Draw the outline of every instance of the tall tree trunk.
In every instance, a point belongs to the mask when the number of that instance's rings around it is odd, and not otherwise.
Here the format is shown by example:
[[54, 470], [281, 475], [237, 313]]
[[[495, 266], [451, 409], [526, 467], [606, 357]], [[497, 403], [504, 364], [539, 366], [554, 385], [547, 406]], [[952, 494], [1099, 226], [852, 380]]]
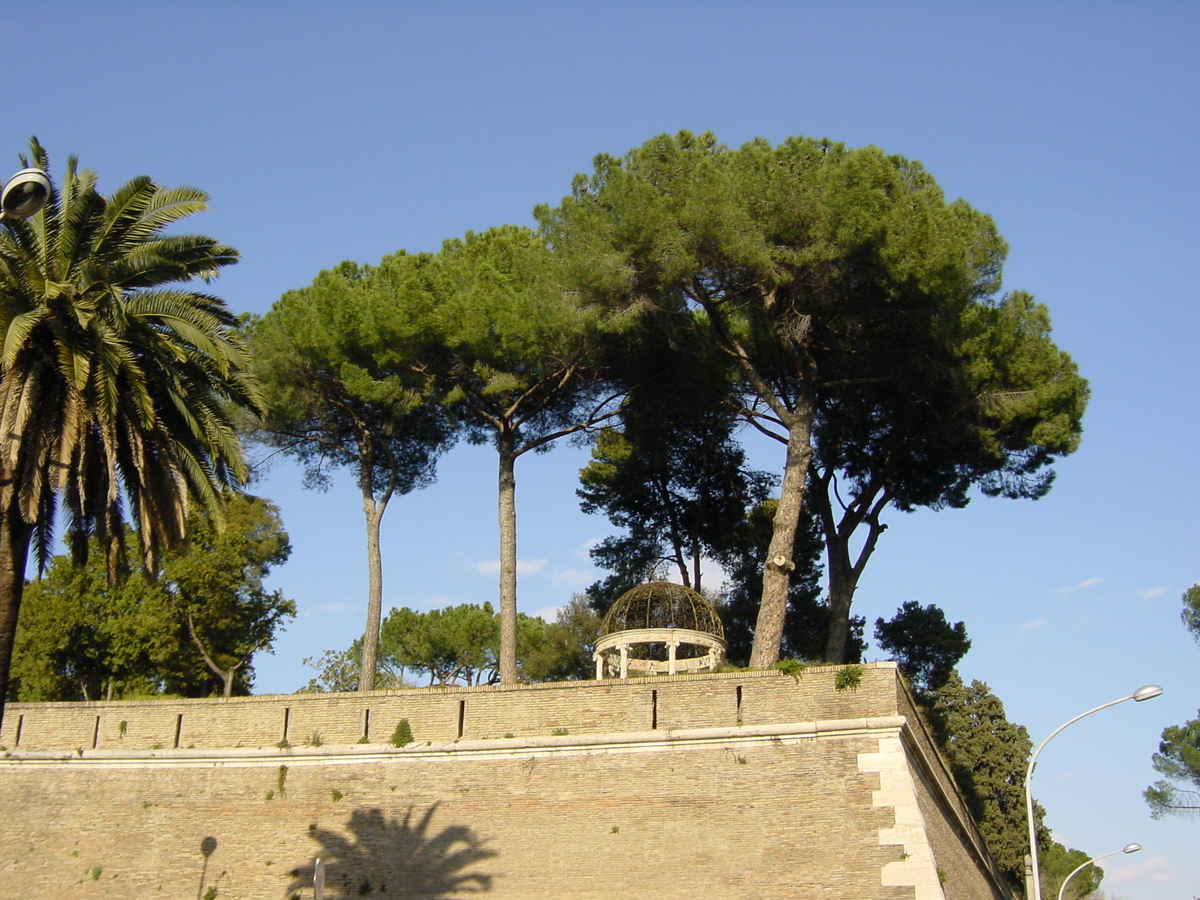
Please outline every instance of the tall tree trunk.
[[9, 691], [9, 678], [15, 641], [18, 616], [24, 588], [24, 576], [33, 528], [21, 517], [10, 487], [0, 491], [3, 502], [3, 512], [0, 518], [0, 725], [3, 721], [4, 705]]
[[791, 574], [795, 567], [793, 556], [799, 517], [803, 505], [808, 467], [812, 456], [811, 435], [815, 407], [812, 395], [805, 393], [787, 419], [788, 435], [786, 458], [779, 500], [773, 522], [773, 532], [763, 569], [763, 587], [750, 661], [750, 667], [764, 669], [774, 666], [780, 655]]
[[515, 462], [517, 457], [514, 436], [503, 432], [499, 438], [499, 462], [498, 507], [500, 539], [499, 575], [500, 579], [500, 638], [499, 671], [501, 685], [514, 684], [517, 680], [517, 543], [515, 495]]
[[515, 495], [515, 465], [516, 455], [514, 435], [506, 432], [499, 436], [499, 462], [498, 507], [500, 539], [499, 575], [500, 579], [500, 641], [499, 664], [500, 683], [504, 685], [517, 683], [517, 541]]
[[[828, 580], [829, 625], [823, 661], [832, 664], [845, 664], [850, 631], [850, 612], [858, 581], [876, 547], [879, 536], [888, 527], [880, 522], [879, 516], [890, 501], [891, 492], [879, 482], [863, 486], [849, 506], [844, 509], [840, 519], [836, 519], [830, 492], [836, 473], [827, 471], [823, 476], [814, 470], [812, 477], [810, 507], [817, 512], [825, 539]], [[867, 523], [868, 532], [856, 559], [851, 558], [850, 542], [859, 525]]]
[[368, 583], [367, 612], [362, 646], [359, 691], [374, 690], [381, 622], [382, 596], [382, 564], [380, 544], [381, 520], [387, 501], [377, 501], [369, 483], [363, 485], [363, 504], [367, 543]]

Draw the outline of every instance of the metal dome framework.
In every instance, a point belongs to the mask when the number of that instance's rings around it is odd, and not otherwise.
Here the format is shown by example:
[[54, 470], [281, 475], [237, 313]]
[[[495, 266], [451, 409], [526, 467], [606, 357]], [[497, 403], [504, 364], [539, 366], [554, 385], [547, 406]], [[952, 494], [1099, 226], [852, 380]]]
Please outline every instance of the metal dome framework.
[[613, 605], [603, 621], [602, 633], [595, 646], [596, 680], [602, 680], [608, 673], [623, 678], [635, 675], [677, 674], [683, 672], [715, 671], [722, 663], [727, 646], [721, 621], [714, 607], [697, 592], [681, 585], [659, 581], [637, 586], [623, 594]]

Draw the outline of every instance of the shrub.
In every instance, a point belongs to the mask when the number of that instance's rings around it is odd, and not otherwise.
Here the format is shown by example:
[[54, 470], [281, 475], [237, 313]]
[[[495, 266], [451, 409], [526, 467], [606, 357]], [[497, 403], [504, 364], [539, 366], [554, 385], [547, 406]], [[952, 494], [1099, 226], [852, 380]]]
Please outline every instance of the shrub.
[[402, 718], [397, 725], [393, 733], [390, 742], [394, 747], [401, 748], [413, 742], [414, 738], [408, 718]]

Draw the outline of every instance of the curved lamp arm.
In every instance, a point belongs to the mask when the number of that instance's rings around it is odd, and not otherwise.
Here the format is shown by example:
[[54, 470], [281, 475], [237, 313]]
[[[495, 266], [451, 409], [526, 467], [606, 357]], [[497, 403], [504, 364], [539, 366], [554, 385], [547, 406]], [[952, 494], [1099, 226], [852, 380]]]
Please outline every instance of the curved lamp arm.
[[1036, 838], [1036, 830], [1033, 799], [1031, 789], [1031, 781], [1038, 756], [1047, 743], [1067, 727], [1085, 717], [1101, 710], [1129, 700], [1139, 702], [1162, 695], [1163, 689], [1156, 685], [1145, 685], [1136, 690], [1133, 694], [1103, 704], [1078, 715], [1061, 725], [1042, 741], [1031, 756], [1025, 779], [1025, 790], [1032, 875], [1032, 900], [1042, 900]]
[[1088, 866], [1100, 860], [1118, 853], [1123, 853], [1128, 854], [1140, 851], [1142, 849], [1140, 845], [1136, 843], [1131, 843], [1120, 849], [1109, 852], [1093, 858], [1082, 864], [1072, 871], [1063, 881], [1058, 894], [1058, 900], [1064, 900], [1065, 896], [1065, 892], [1068, 882], [1077, 874]]

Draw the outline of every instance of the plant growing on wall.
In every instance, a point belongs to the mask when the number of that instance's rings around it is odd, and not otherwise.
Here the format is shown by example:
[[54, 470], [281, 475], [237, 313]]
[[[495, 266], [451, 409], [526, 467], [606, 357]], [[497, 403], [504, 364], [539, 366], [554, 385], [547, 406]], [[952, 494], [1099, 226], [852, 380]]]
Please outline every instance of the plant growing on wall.
[[401, 748], [413, 742], [414, 738], [408, 718], [402, 718], [398, 723], [390, 739], [391, 744], [397, 748]]

